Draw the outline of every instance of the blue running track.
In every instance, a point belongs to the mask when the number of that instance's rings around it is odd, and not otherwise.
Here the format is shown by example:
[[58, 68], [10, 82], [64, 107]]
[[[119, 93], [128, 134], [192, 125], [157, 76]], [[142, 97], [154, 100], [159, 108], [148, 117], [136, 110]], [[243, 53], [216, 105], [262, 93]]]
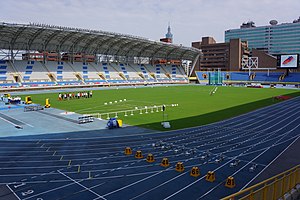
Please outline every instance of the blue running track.
[[[61, 200], [102, 199], [117, 200], [136, 199], [140, 200], [165, 199], [206, 199], [210, 200], [221, 198], [238, 191], [246, 186], [295, 141], [300, 137], [300, 98], [296, 98], [223, 121], [200, 127], [160, 133], [151, 133], [132, 136], [80, 138], [70, 138], [18, 140], [7, 138], [0, 139], [0, 184], [2, 189], [0, 193], [0, 199], [11, 200], [15, 199], [30, 200], [48, 200], [57, 199]], [[237, 185], [233, 188], [224, 187], [228, 176], [233, 176]], [[204, 179], [208, 171], [214, 171], [217, 179], [213, 182], [209, 182]], [[196, 177], [190, 176], [190, 170], [194, 165], [200, 168], [200, 176]], [[176, 162], [184, 162], [184, 172], [175, 171]], [[170, 167], [159, 166], [163, 157], [169, 158]], [[149, 152], [154, 155], [155, 162], [151, 163], [146, 162], [145, 158]], [[144, 155], [144, 159], [136, 159], [133, 154], [140, 149]], [[132, 147], [133, 155], [124, 155], [124, 147]], [[256, 166], [253, 172], [249, 170], [251, 166]]]

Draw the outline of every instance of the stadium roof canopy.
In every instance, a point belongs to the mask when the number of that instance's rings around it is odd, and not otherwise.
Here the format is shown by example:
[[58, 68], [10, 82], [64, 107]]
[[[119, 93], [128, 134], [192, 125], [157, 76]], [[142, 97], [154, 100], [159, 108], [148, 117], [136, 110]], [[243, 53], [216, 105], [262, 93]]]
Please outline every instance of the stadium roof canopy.
[[194, 60], [201, 53], [198, 49], [155, 41], [140, 37], [103, 31], [99, 31], [66, 27], [29, 23], [31, 24], [20, 24], [0, 23], [0, 49], [15, 50], [20, 50], [58, 52], [79, 52], [89, 54], [98, 54], [120, 56], [143, 57], [167, 59]]

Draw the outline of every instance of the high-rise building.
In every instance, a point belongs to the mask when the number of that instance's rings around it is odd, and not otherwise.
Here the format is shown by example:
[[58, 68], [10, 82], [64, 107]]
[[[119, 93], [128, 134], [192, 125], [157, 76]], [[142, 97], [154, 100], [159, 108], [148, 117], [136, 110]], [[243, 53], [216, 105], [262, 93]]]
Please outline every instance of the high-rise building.
[[293, 21], [293, 23], [284, 23], [280, 24], [275, 20], [271, 20], [269, 25], [256, 27], [253, 21], [247, 23], [243, 23], [239, 29], [231, 29], [225, 31], [225, 42], [229, 42], [231, 39], [235, 39], [239, 38], [243, 41], [247, 41], [250, 49], [254, 48], [256, 49], [265, 51], [265, 52], [273, 55], [282, 54], [289, 54], [300, 53], [300, 16], [299, 19]]
[[237, 71], [241, 70], [242, 66], [242, 58], [248, 58], [250, 52], [247, 45], [247, 42], [243, 42], [239, 39], [232, 39], [228, 42], [222, 43], [218, 43], [211, 37], [202, 37], [202, 41], [192, 43], [192, 47], [200, 49], [203, 52], [195, 66], [194, 70], [196, 71], [216, 69], [220, 69], [224, 71]]
[[168, 27], [168, 31], [166, 35], [166, 38], [168, 38], [172, 40], [173, 38], [173, 34], [171, 32], [171, 28], [169, 23]]

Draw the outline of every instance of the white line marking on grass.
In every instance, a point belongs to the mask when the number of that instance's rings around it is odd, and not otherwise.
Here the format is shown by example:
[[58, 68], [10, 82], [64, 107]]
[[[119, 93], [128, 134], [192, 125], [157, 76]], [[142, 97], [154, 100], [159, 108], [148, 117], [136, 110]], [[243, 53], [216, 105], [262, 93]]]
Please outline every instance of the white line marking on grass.
[[82, 187], [90, 192], [94, 194], [100, 198], [104, 200], [106, 200], [106, 198], [105, 198], [92, 190], [81, 184], [77, 181], [68, 176], [62, 172], [58, 170], [58, 172], [64, 176], [78, 185]]
[[[247, 116], [248, 115], [250, 116], [256, 113], [258, 113], [268, 111], [273, 111], [281, 106], [288, 104], [291, 102], [296, 104], [297, 102], [294, 100], [300, 99], [300, 97], [294, 97], [296, 98], [292, 98], [283, 102], [282, 102], [257, 109], [247, 113], [227, 119], [216, 122], [209, 125], [201, 126], [203, 127], [207, 127], [220, 124], [224, 124], [226, 122], [231, 121], [231, 123], [235, 123], [235, 121], [232, 121], [238, 118]], [[93, 140], [98, 139], [110, 138], [108, 139], [124, 137], [123, 135], [116, 135], [118, 136], [114, 136], [102, 137], [104, 136], [98, 137], [88, 137], [80, 138], [82, 137], [77, 138], [73, 138], [69, 140], [71, 141], [79, 141], [79, 140], [83, 141], [93, 139]], [[145, 135], [145, 133], [141, 133], [143, 134], [131, 134], [125, 136], [127, 137], [135, 137]], [[147, 134], [148, 136], [161, 134], [161, 132], [157, 131], [153, 132], [148, 132]], [[65, 139], [43, 139], [46, 141], [65, 141]], [[191, 129], [190, 127], [188, 128], [180, 129], [183, 131], [189, 130]], [[164, 131], [165, 134], [175, 132], [173, 131]], [[192, 132], [194, 131], [193, 129]]]
[[98, 105], [100, 106], [96, 106], [82, 109], [77, 110], [74, 112], [78, 112], [87, 110], [91, 110], [97, 108], [106, 107], [102, 105]]
[[[85, 110], [87, 110], [85, 113], [85, 114], [99, 112], [99, 113], [104, 112], [102, 113], [113, 112], [125, 112], [119, 109], [133, 109], [132, 106], [128, 105], [125, 105], [113, 104], [114, 106], [114, 108], [107, 109], [109, 108], [99, 110], [97, 109], [91, 108], [80, 110], [75, 111], [78, 112], [78, 111], [83, 112]], [[93, 111], [88, 111], [91, 110]]]
[[18, 200], [21, 200], [15, 192], [11, 189], [9, 185], [6, 184], [7, 188], [13, 193]]

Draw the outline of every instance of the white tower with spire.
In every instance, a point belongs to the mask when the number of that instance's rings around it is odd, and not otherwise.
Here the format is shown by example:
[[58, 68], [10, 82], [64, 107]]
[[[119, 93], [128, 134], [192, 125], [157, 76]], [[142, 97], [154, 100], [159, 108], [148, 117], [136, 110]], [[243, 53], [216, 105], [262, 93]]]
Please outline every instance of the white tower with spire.
[[166, 38], [171, 39], [172, 43], [173, 41], [173, 34], [171, 32], [170, 21], [168, 24], [168, 31], [166, 35]]

